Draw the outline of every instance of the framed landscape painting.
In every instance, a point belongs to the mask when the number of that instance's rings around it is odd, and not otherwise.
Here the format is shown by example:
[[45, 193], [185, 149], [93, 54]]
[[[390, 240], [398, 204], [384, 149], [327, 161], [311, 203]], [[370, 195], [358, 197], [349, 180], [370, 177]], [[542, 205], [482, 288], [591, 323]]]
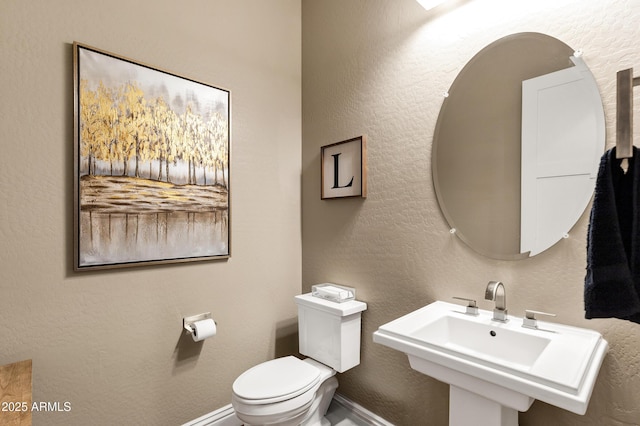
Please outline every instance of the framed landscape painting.
[[79, 43], [74, 43], [74, 255], [75, 271], [165, 263], [186, 262], [228, 258], [230, 254], [230, 91], [164, 71]]

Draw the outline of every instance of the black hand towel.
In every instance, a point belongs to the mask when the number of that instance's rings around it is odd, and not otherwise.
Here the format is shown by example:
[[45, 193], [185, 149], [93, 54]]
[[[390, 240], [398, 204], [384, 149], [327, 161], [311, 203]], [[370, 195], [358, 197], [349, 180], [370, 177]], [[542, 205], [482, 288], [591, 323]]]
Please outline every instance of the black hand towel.
[[634, 146], [633, 157], [629, 159], [629, 167], [626, 175], [619, 165], [620, 161], [615, 158], [615, 147], [608, 151], [601, 158], [590, 219], [587, 242], [587, 269], [584, 292], [585, 319], [614, 317], [640, 323], [640, 154]]

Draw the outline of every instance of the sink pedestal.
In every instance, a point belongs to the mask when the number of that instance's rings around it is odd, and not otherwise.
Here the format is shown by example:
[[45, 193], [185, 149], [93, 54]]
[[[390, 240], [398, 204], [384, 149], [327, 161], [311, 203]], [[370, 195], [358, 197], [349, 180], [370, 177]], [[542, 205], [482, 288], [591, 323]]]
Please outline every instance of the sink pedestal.
[[454, 386], [450, 386], [449, 417], [449, 426], [475, 425], [490, 426], [518, 426], [518, 411], [476, 394]]
[[450, 385], [449, 418], [449, 426], [466, 426], [470, 425], [487, 426], [518, 426], [518, 411], [526, 412], [535, 400], [530, 397], [503, 387], [449, 368], [445, 366], [417, 357], [409, 355], [409, 360], [411, 368]]

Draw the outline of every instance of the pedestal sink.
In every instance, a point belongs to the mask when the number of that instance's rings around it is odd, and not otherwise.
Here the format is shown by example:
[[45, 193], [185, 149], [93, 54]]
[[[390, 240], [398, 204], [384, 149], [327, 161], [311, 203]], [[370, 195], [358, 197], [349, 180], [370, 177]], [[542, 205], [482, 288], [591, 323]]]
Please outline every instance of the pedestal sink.
[[479, 310], [477, 315], [466, 313], [464, 306], [438, 301], [379, 327], [373, 334], [373, 341], [407, 354], [411, 368], [450, 385], [449, 425], [454, 426], [477, 424], [492, 426], [518, 426], [518, 411], [526, 411], [536, 399], [581, 415], [585, 414], [601, 364], [609, 346], [599, 333], [591, 330], [541, 321], [536, 329], [522, 327], [523, 319], [510, 316], [507, 322], [494, 321], [492, 311]]

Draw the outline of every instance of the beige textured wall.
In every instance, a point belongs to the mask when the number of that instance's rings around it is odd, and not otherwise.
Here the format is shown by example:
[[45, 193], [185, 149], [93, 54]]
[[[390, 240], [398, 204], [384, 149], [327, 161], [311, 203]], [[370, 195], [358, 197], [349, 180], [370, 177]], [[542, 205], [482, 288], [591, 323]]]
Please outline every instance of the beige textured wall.
[[[97, 1], [1, 0], [0, 5], [0, 121], [2, 148], [0, 165], [0, 365], [28, 358], [33, 358], [33, 401], [71, 402], [71, 412], [33, 413], [35, 425], [177, 425], [230, 403], [231, 382], [246, 368], [292, 349], [288, 335], [295, 331], [296, 308], [292, 296], [300, 292], [301, 272], [300, 192], [301, 154], [301, 6], [299, 0], [193, 0]], [[225, 261], [88, 273], [72, 273], [73, 151], [72, 46], [74, 40], [232, 90], [232, 259]], [[219, 335], [201, 344], [182, 338], [182, 316], [211, 311], [218, 322]]]
[[[481, 300], [487, 281], [497, 279], [506, 283], [510, 313], [521, 316], [526, 308], [558, 313], [556, 321], [599, 330], [611, 344], [586, 416], [581, 417], [537, 401], [520, 419], [520, 425], [637, 425], [640, 420], [640, 325], [617, 320], [583, 320], [583, 295], [588, 217], [585, 213], [566, 239], [538, 257], [522, 261], [495, 261], [477, 255], [449, 233], [437, 203], [431, 181], [431, 142], [442, 96], [465, 63], [484, 46], [501, 37], [515, 32], [532, 31], [547, 33], [586, 53], [584, 58], [597, 79], [605, 106], [609, 147], [615, 140], [615, 75], [618, 70], [636, 66], [640, 71], [640, 3], [636, 0], [549, 0], [527, 1], [499, 0], [467, 0], [439, 14], [426, 14], [414, 0], [302, 0], [303, 31], [303, 291], [316, 282], [331, 281], [356, 287], [359, 298], [370, 304], [363, 316], [362, 365], [340, 376], [340, 392], [398, 425], [447, 425], [448, 395], [447, 386], [411, 370], [404, 355], [373, 343], [371, 336], [378, 326], [437, 299], [448, 300], [454, 295], [476, 297], [482, 308], [491, 308], [491, 303]], [[368, 135], [368, 199], [320, 201], [319, 147], [362, 134]]]

